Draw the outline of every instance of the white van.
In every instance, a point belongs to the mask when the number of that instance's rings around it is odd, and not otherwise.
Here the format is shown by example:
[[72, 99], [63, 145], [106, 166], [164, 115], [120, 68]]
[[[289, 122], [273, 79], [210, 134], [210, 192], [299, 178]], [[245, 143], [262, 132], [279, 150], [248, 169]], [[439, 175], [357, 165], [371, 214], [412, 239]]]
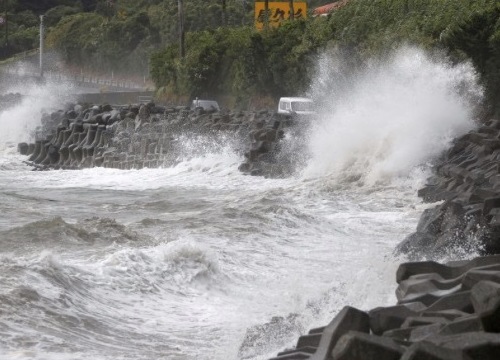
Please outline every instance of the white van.
[[311, 115], [316, 114], [314, 103], [311, 99], [307, 98], [299, 97], [282, 97], [279, 102], [278, 109], [278, 114], [290, 114], [307, 115]]
[[202, 108], [207, 111], [220, 111], [220, 108], [217, 102], [212, 100], [201, 100], [197, 98], [196, 99], [192, 101], [191, 108], [193, 110], [197, 108]]

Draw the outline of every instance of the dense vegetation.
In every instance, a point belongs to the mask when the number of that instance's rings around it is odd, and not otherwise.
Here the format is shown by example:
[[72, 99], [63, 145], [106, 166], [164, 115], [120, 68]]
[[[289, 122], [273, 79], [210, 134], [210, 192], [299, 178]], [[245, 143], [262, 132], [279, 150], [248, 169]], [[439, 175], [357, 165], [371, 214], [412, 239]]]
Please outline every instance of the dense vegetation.
[[[285, 94], [300, 94], [305, 92], [314, 73], [318, 55], [331, 48], [348, 54], [349, 62], [360, 65], [368, 56], [382, 56], [403, 43], [444, 51], [456, 62], [470, 58], [481, 75], [490, 95], [496, 99], [500, 93], [500, 4], [495, 0], [350, 0], [347, 5], [328, 16], [287, 22], [281, 28], [258, 32], [253, 28], [253, 2], [249, 0], [185, 0], [186, 56], [180, 59], [178, 41], [177, 0], [4, 0], [0, 6], [9, 13], [9, 44], [0, 39], [0, 55], [35, 48], [38, 40], [38, 15], [44, 14], [48, 28], [47, 43], [60, 51], [66, 62], [95, 70], [144, 74], [148, 72], [162, 93], [190, 96], [225, 95], [230, 94], [240, 98], [247, 98], [254, 95], [275, 97]], [[330, 2], [329, 0], [311, 0], [310, 8]], [[227, 4], [224, 17], [222, 3]]]
[[[6, 0], [0, 6], [0, 12], [8, 12], [8, 42], [0, 34], [0, 59], [19, 52], [37, 48], [39, 36], [39, 15], [44, 14], [47, 31], [47, 45], [57, 49], [68, 63], [103, 72], [113, 70], [117, 72], [138, 73], [142, 75], [148, 72], [148, 59], [153, 50], [177, 41], [178, 29], [177, 0]], [[223, 17], [221, 0], [185, 0], [185, 31], [190, 32], [216, 28], [222, 26], [224, 21], [225, 26], [239, 26], [252, 22], [253, 5], [251, 0], [225, 0], [225, 17]], [[0, 33], [6, 28], [0, 26]]]
[[190, 95], [212, 93], [230, 93], [242, 96], [267, 94], [275, 97], [284, 94], [300, 94], [306, 90], [314, 72], [317, 55], [327, 48], [335, 48], [348, 54], [349, 60], [358, 64], [370, 56], [382, 56], [402, 44], [413, 44], [430, 49], [439, 49], [446, 52], [455, 61], [471, 59], [478, 70], [491, 96], [498, 97], [500, 80], [500, 4], [495, 0], [351, 0], [346, 6], [326, 17], [291, 22], [276, 30], [257, 32], [250, 28], [218, 29], [189, 34], [187, 45], [186, 59], [179, 59], [176, 45], [169, 46], [153, 55], [151, 61], [153, 78], [159, 88], [169, 91], [184, 92]]
[[93, 0], [2, 0], [0, 4], [0, 12], [2, 20], [0, 27], [0, 60], [21, 52], [32, 50], [38, 46], [39, 36], [39, 15], [46, 14], [46, 25], [52, 26], [58, 23], [61, 18], [84, 11], [95, 11], [99, 0]]

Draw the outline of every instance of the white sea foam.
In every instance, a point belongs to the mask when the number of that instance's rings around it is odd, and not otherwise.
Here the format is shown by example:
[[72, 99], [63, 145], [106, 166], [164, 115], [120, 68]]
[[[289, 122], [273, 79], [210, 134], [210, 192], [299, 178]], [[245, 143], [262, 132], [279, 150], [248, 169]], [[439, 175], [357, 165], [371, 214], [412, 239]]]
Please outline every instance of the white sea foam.
[[20, 93], [23, 97], [19, 104], [9, 108], [0, 111], [0, 153], [11, 153], [17, 150], [17, 143], [24, 142], [33, 141], [33, 132], [37, 126], [41, 125], [41, 118], [43, 113], [53, 111], [61, 108], [71, 97], [67, 94], [72, 85], [57, 83], [46, 83], [46, 84], [23, 86], [16, 84], [12, 84], [10, 91]]
[[366, 64], [364, 69], [353, 71], [344, 65], [344, 60], [337, 57], [325, 56], [320, 62], [318, 79], [311, 93], [322, 94], [322, 119], [312, 131], [309, 140], [312, 158], [304, 172], [307, 177], [332, 176], [341, 180], [358, 180], [362, 183], [371, 184], [401, 176], [407, 176], [416, 167], [427, 162], [447, 148], [453, 138], [473, 128], [474, 107], [478, 104], [482, 94], [475, 71], [470, 64], [451, 65], [445, 58], [430, 55], [420, 49], [405, 47], [383, 60], [377, 59]]
[[102, 281], [107, 282], [118, 288], [125, 289], [129, 291], [156, 292], [160, 289], [168, 289], [172, 291], [181, 291], [186, 292], [189, 286], [205, 285], [211, 282], [218, 272], [218, 261], [216, 255], [208, 248], [190, 241], [179, 240], [171, 243], [163, 244], [147, 249], [123, 249], [109, 255], [101, 262], [96, 263], [96, 273], [100, 273], [103, 278]]

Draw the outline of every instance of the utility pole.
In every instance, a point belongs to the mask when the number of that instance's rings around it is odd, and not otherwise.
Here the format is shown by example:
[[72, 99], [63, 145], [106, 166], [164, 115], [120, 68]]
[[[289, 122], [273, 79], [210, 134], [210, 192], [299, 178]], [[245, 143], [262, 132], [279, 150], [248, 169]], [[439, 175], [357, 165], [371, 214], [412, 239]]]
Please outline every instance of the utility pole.
[[43, 62], [44, 41], [44, 15], [40, 15], [40, 31], [39, 52], [39, 62], [40, 72], [40, 76], [42, 79], [44, 75]]
[[246, 0], [242, 0], [242, 10], [243, 8], [242, 15], [242, 24], [244, 27], [245, 23], [245, 17], [246, 13], [245, 15], [246, 7]]
[[265, 6], [264, 13], [265, 11], [264, 20], [264, 26], [265, 30], [268, 30], [269, 26], [269, 0], [265, 0]]
[[8, 41], [9, 43], [8, 36], [9, 36], [8, 31], [8, 7], [9, 5], [7, 1], [5, 0], [3, 0], [4, 7], [3, 8], [4, 12], [4, 16], [1, 23], [2, 24], [5, 26], [5, 46], [8, 46]]
[[226, 8], [226, 0], [221, 0], [222, 14], [222, 26], [226, 26], [227, 25]]
[[178, 0], [178, 7], [179, 27], [179, 39], [180, 57], [184, 59], [185, 53], [185, 44], [184, 23], [184, 17], [183, 12], [184, 14], [183, 0]]
[[294, 20], [294, 2], [293, 0], [289, 0], [289, 4], [290, 10], [289, 18], [290, 20]]
[[8, 39], [9, 35], [8, 28], [8, 13], [6, 9], [5, 14], [5, 42], [8, 47], [9, 40]]

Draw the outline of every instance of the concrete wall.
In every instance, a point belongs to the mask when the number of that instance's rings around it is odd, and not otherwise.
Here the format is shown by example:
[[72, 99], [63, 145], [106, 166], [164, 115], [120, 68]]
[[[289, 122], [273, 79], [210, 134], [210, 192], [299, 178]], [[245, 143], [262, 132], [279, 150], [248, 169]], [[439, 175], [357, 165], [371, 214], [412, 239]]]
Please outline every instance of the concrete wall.
[[78, 94], [78, 102], [84, 102], [94, 104], [99, 104], [106, 103], [118, 105], [129, 104], [136, 104], [144, 101], [148, 99], [152, 99], [155, 93], [151, 91], [143, 91], [141, 92], [120, 92], [98, 93]]

